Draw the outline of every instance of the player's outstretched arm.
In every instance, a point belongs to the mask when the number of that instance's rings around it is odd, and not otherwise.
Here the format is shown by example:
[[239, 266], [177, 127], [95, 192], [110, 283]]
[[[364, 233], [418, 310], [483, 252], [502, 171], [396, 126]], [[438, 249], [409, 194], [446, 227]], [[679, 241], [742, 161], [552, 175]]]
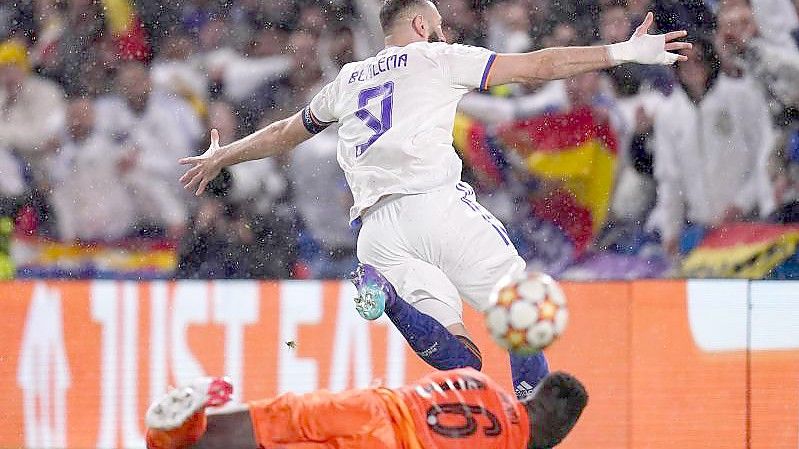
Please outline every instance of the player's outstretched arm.
[[628, 41], [604, 46], [574, 47], [563, 47], [549, 48], [529, 53], [513, 54], [499, 54], [493, 64], [489, 74], [488, 85], [498, 85], [517, 82], [529, 83], [539, 81], [565, 78], [589, 71], [604, 69], [627, 62], [635, 62], [643, 64], [652, 64], [669, 65], [679, 61], [685, 61], [688, 57], [674, 52], [690, 49], [692, 44], [678, 40], [688, 35], [686, 31], [676, 31], [663, 34], [652, 35], [647, 33], [655, 18], [650, 11]]
[[188, 191], [196, 189], [195, 194], [199, 196], [204, 192], [207, 184], [219, 174], [222, 168], [242, 162], [264, 158], [284, 153], [313, 136], [302, 123], [301, 111], [290, 117], [271, 124], [241, 139], [224, 146], [219, 147], [219, 135], [216, 129], [211, 130], [211, 143], [207, 151], [199, 156], [183, 158], [179, 160], [180, 164], [191, 166], [188, 170], [179, 180]]

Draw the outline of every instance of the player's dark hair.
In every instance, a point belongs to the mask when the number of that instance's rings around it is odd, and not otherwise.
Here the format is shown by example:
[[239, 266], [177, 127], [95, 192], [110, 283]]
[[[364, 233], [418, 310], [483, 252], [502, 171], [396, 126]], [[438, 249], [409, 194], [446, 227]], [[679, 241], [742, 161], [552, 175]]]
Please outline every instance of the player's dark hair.
[[391, 28], [398, 16], [410, 7], [419, 6], [423, 6], [427, 4], [427, 0], [385, 0], [380, 11], [380, 20], [381, 26], [384, 32]]
[[528, 449], [543, 449], [550, 448], [558, 444], [569, 433], [576, 423], [587, 403], [588, 395], [585, 388], [580, 381], [573, 376], [563, 372], [555, 372], [544, 378], [537, 387], [532, 397], [525, 402], [530, 422], [530, 438], [528, 444]]

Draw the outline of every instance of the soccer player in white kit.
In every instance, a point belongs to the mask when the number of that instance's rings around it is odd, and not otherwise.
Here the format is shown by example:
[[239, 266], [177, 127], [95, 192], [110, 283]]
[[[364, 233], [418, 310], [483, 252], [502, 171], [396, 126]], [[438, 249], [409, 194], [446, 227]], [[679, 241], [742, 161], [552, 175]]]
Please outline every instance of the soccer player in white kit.
[[[354, 198], [349, 220], [362, 223], [356, 248], [360, 264], [352, 277], [359, 293], [355, 303], [359, 313], [369, 320], [386, 313], [420, 357], [438, 370], [469, 366], [481, 369], [480, 353], [470, 339], [462, 321], [462, 299], [479, 311], [486, 309], [492, 287], [505, 275], [526, 268], [500, 222], [477, 202], [472, 188], [460, 180], [462, 164], [451, 143], [456, 106], [463, 95], [472, 90], [514, 82], [532, 83], [563, 78], [624, 63], [671, 64], [686, 57], [672, 52], [688, 49], [692, 44], [675, 40], [687, 36], [685, 30], [658, 35], [646, 34], [654, 19], [650, 12], [628, 41], [606, 46], [551, 48], [523, 54], [497, 54], [487, 49], [444, 42], [441, 19], [435, 4], [426, 0], [386, 0], [379, 15], [386, 37], [386, 47], [373, 57], [344, 65], [337, 77], [320, 91], [303, 110], [235, 142], [219, 147], [217, 130], [211, 130], [211, 145], [204, 154], [180, 160], [191, 167], [180, 181], [199, 196], [223, 167], [245, 161], [277, 155], [288, 151], [332, 123], [339, 123], [338, 161], [344, 171]], [[549, 370], [542, 353], [531, 356], [510, 355], [516, 395], [523, 399]]]

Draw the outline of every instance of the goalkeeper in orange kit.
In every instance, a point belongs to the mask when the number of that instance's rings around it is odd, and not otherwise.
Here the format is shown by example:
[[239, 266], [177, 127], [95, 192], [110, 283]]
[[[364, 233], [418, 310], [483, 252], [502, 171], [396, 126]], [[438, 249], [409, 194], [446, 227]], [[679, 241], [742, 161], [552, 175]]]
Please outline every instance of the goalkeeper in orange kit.
[[587, 394], [582, 384], [573, 376], [561, 372], [550, 374], [537, 386], [534, 394], [521, 402], [483, 374], [471, 368], [432, 373], [413, 384], [395, 389], [382, 388], [356, 389], [340, 393], [320, 391], [303, 395], [285, 394], [272, 399], [250, 402], [236, 410], [206, 414], [205, 407], [222, 405], [229, 400], [233, 387], [224, 379], [203, 378], [185, 387], [175, 389], [153, 404], [146, 413], [148, 449], [259, 449], [285, 448], [290, 449], [515, 449], [550, 448], [558, 443], [571, 431], [587, 402]]

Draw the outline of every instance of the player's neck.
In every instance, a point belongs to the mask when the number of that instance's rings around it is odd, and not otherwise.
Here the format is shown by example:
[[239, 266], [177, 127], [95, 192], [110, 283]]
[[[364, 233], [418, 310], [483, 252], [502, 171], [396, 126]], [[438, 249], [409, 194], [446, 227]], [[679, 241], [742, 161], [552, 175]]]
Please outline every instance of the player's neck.
[[394, 34], [386, 35], [385, 42], [385, 47], [403, 47], [412, 43], [425, 41], [425, 40], [417, 35], [410, 35], [402, 33], [398, 33]]

